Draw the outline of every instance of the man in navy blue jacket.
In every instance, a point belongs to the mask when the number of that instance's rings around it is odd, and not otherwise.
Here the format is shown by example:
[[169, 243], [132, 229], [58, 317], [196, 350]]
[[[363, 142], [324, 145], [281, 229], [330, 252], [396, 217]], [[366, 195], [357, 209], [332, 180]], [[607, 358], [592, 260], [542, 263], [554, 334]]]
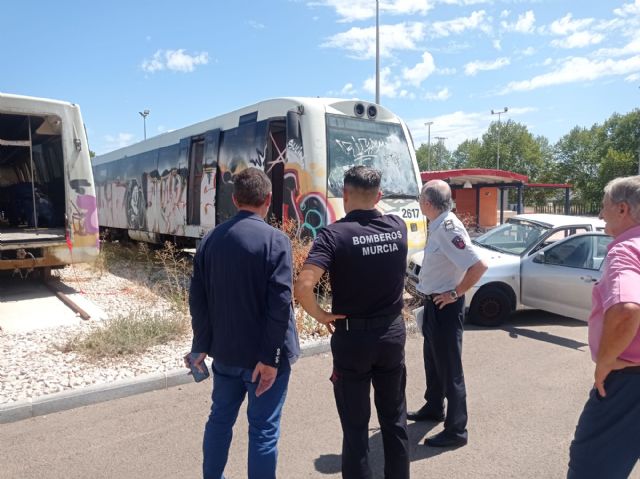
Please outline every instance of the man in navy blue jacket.
[[292, 364], [300, 353], [292, 305], [292, 259], [290, 242], [285, 234], [264, 222], [271, 202], [271, 182], [263, 171], [250, 167], [236, 175], [234, 181], [233, 202], [239, 211], [233, 218], [218, 226], [203, 238], [194, 260], [194, 269], [190, 290], [190, 306], [193, 334], [192, 353], [198, 353], [193, 365], [200, 369], [207, 354], [213, 358], [214, 385], [211, 412], [205, 428], [203, 447], [203, 473], [205, 478], [222, 479], [232, 436], [232, 430], [241, 404], [248, 394], [249, 443], [248, 478], [275, 478], [280, 420]]

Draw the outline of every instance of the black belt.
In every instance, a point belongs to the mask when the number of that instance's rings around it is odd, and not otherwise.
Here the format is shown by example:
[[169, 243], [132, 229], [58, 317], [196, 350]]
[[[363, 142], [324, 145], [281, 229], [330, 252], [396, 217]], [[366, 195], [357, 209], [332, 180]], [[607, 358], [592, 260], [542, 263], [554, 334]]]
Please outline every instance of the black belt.
[[444, 293], [433, 293], [435, 294], [424, 295], [424, 298], [429, 301], [433, 301], [432, 302], [435, 300], [436, 296], [438, 296]]
[[368, 318], [356, 318], [350, 317], [342, 319], [339, 319], [334, 322], [335, 330], [338, 331], [365, 330], [379, 328], [388, 326], [394, 322], [397, 318], [401, 317], [401, 313], [395, 313], [397, 314]]

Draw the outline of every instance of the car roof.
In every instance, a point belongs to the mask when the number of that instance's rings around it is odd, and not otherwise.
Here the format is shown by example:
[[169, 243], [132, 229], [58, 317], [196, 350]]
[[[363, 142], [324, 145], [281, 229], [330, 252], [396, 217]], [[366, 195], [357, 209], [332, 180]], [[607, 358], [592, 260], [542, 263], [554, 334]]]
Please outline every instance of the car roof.
[[596, 227], [604, 228], [606, 222], [596, 217], [547, 214], [537, 214], [534, 213], [530, 214], [521, 214], [511, 217], [510, 221], [519, 220], [529, 221], [543, 224], [549, 227], [559, 227], [557, 226], [588, 224], [592, 225]]

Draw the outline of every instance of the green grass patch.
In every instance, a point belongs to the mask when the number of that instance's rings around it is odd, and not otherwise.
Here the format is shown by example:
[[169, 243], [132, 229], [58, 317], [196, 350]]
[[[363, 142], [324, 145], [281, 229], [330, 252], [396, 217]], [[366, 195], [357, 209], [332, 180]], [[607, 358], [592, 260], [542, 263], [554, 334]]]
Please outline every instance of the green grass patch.
[[182, 337], [190, 331], [190, 324], [185, 316], [178, 314], [151, 313], [144, 311], [139, 311], [108, 320], [99, 328], [87, 333], [82, 333], [72, 338], [60, 349], [65, 352], [74, 351], [95, 358], [115, 357], [142, 353], [151, 347]]

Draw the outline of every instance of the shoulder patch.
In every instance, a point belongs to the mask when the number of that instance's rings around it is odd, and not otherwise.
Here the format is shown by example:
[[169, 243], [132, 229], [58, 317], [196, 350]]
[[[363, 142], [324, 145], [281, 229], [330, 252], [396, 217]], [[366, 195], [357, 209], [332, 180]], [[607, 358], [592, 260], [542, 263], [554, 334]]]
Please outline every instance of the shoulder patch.
[[463, 250], [466, 246], [464, 239], [459, 235], [456, 235], [452, 240], [452, 242], [456, 248]]
[[453, 222], [454, 221], [449, 219], [444, 221], [444, 227], [445, 231], [450, 231], [454, 230], [455, 227]]

